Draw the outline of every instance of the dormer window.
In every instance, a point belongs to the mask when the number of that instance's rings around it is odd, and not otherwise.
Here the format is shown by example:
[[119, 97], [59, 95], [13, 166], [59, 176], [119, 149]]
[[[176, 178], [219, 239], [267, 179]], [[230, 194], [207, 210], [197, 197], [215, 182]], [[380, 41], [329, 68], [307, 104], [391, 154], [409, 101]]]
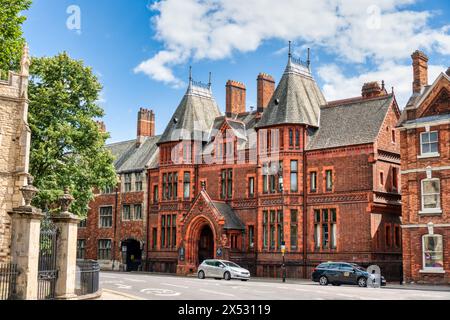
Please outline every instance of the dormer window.
[[436, 131], [431, 131], [429, 132], [424, 132], [420, 134], [420, 146], [421, 156], [427, 156], [425, 157], [439, 156], [438, 149], [438, 132]]

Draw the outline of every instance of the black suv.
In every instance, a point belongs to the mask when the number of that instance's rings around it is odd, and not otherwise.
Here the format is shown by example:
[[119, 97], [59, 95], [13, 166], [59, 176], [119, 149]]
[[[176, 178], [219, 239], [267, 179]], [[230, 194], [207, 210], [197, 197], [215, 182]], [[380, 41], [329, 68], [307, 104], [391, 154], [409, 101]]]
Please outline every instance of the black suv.
[[[349, 284], [358, 285], [361, 287], [366, 287], [369, 276], [369, 273], [362, 267], [352, 263], [340, 262], [327, 262], [321, 264], [315, 268], [312, 274], [312, 280], [315, 282], [319, 282], [320, 285], [327, 285], [330, 283], [333, 285]], [[386, 283], [384, 277], [381, 277], [381, 284], [383, 287]]]

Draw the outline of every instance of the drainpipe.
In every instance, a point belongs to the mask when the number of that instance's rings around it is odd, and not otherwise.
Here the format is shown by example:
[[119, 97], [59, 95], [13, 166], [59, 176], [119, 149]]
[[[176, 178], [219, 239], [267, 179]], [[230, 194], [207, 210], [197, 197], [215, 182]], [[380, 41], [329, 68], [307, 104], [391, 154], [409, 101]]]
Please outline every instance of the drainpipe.
[[306, 154], [306, 133], [307, 125], [303, 132], [303, 278], [307, 278], [307, 250], [307, 177]]
[[[146, 233], [144, 243], [145, 248], [146, 252], [146, 263], [148, 260], [150, 244], [150, 240], [149, 238], [150, 232], [150, 194], [152, 190], [150, 183], [150, 173], [148, 169], [147, 170], [147, 186], [146, 191], [143, 192], [147, 192], [147, 210], [146, 229]], [[147, 264], [148, 263], [144, 264], [147, 265]]]
[[116, 186], [115, 199], [114, 221], [113, 243], [113, 259], [112, 268], [114, 272], [116, 253], [116, 238], [117, 222], [117, 218], [118, 200], [118, 194], [119, 186]]

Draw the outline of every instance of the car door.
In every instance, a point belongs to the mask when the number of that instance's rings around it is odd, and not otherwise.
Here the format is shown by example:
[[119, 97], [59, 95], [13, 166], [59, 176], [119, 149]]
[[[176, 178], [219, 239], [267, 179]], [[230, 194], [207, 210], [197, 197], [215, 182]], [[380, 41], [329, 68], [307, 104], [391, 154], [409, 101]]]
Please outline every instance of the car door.
[[222, 262], [218, 261], [216, 261], [215, 266], [216, 277], [221, 278], [222, 278], [225, 270], [225, 266]]
[[339, 264], [334, 263], [330, 263], [327, 267], [327, 271], [326, 269], [325, 274], [327, 276], [328, 280], [330, 283], [339, 282], [340, 280]]
[[346, 284], [355, 284], [356, 282], [356, 273], [354, 270], [353, 266], [352, 266], [348, 264], [340, 264], [339, 270], [340, 270], [341, 283]]
[[205, 260], [205, 261], [202, 265], [203, 270], [204, 270], [206, 278], [207, 277], [212, 277], [213, 275], [213, 262], [210, 260]]

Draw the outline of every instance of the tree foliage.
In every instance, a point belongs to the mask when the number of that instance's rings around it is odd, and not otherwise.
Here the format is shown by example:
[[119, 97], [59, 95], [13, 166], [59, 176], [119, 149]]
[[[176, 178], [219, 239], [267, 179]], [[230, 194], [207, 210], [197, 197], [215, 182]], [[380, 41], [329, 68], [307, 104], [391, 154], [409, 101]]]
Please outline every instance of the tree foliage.
[[90, 68], [84, 66], [83, 62], [71, 59], [65, 52], [54, 57], [32, 58], [30, 72], [29, 97], [30, 101], [29, 112], [29, 122], [32, 134], [30, 164], [30, 172], [35, 178], [34, 184], [40, 191], [34, 202], [37, 207], [53, 209], [57, 207], [57, 200], [65, 186], [68, 187], [75, 200], [71, 207], [71, 211], [76, 214], [82, 216], [86, 215], [89, 201], [93, 200], [93, 189], [105, 187], [116, 184], [116, 177], [111, 152], [104, 147], [108, 134], [100, 131], [95, 119], [103, 116], [104, 112], [97, 102], [102, 88], [100, 84]]
[[26, 17], [19, 14], [23, 11], [28, 9], [31, 5], [31, 0], [0, 0], [0, 70], [8, 71], [9, 70], [17, 70], [18, 68], [23, 48], [25, 41], [22, 34], [22, 25], [26, 18]]

